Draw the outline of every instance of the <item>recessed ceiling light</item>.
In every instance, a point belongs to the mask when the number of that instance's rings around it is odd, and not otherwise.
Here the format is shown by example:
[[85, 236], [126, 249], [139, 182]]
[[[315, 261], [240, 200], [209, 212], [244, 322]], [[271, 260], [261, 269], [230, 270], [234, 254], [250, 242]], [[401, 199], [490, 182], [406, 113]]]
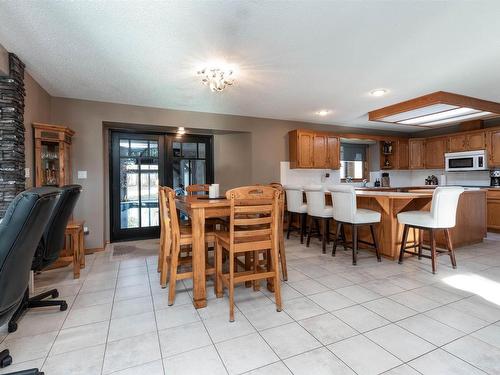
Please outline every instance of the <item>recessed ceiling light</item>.
[[322, 110], [320, 110], [316, 112], [316, 114], [323, 117], [327, 115], [332, 111], [324, 109]]
[[377, 97], [379, 97], [385, 95], [388, 91], [388, 90], [380, 88], [381, 89], [375, 89], [371, 91], [370, 92], [371, 95]]

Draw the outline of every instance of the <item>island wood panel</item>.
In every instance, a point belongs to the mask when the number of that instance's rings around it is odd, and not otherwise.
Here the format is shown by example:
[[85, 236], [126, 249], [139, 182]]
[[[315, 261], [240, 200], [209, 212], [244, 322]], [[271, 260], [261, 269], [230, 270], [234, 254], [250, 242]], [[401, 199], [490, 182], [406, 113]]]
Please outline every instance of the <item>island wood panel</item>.
[[500, 189], [489, 189], [487, 193], [487, 222], [488, 230], [494, 231], [496, 232], [500, 232]]
[[[457, 210], [456, 226], [450, 229], [451, 238], [453, 246], [457, 248], [482, 242], [487, 233], [487, 206], [486, 189], [470, 190], [464, 192], [460, 197]], [[437, 230], [436, 237], [437, 247], [446, 248], [446, 242], [443, 230]], [[424, 241], [428, 244], [428, 233], [424, 232]], [[422, 209], [430, 210], [431, 205], [430, 203]]]
[[[397, 214], [404, 211], [420, 210], [428, 204], [432, 198], [432, 194], [389, 193], [377, 196], [357, 194], [357, 203], [359, 208], [364, 208], [373, 210], [381, 213], [381, 221], [376, 227], [376, 233], [378, 240], [380, 251], [383, 256], [395, 260], [399, 255], [399, 250], [402, 238], [403, 226], [397, 220]], [[360, 239], [368, 242], [372, 242], [369, 228], [360, 228], [359, 235]], [[413, 231], [410, 231], [408, 239], [408, 243], [414, 242]], [[350, 238], [350, 230], [345, 234]], [[399, 196], [390, 196], [393, 194], [402, 194]], [[403, 194], [408, 196], [404, 198]]]

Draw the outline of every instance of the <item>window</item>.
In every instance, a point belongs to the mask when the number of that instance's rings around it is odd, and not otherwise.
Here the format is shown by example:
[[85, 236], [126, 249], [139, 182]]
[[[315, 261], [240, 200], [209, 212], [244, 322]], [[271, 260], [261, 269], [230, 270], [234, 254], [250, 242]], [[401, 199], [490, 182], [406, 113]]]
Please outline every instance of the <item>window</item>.
[[363, 144], [359, 144], [341, 143], [341, 162], [340, 175], [342, 182], [349, 178], [354, 181], [359, 180], [368, 179], [369, 175], [368, 171], [367, 150], [367, 145]]

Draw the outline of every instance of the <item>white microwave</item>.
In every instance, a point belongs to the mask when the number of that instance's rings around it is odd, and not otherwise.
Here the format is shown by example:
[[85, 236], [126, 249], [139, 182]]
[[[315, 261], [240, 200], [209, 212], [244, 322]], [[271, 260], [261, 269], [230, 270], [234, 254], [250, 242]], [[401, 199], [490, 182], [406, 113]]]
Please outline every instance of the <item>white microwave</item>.
[[445, 171], [473, 171], [488, 170], [487, 159], [486, 154], [486, 150], [478, 150], [476, 151], [445, 153]]

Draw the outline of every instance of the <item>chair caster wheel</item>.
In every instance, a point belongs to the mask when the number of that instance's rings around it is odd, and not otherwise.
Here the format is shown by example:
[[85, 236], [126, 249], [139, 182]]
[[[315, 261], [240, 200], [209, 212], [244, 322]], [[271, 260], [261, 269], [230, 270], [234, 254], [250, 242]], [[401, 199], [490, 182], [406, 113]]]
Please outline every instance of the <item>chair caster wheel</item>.
[[68, 306], [66, 302], [63, 302], [60, 307], [60, 311], [64, 311], [67, 310]]
[[11, 357], [8, 349], [7, 349], [0, 351], [0, 368], [3, 368], [8, 366], [12, 364], [12, 357]]
[[17, 323], [11, 322], [9, 322], [8, 327], [8, 332], [11, 333], [12, 333], [16, 331], [18, 327]]
[[12, 357], [9, 355], [8, 355], [0, 361], [0, 368], [4, 368], [12, 364]]
[[56, 289], [56, 291], [54, 291], [51, 295], [52, 298], [54, 299], [59, 297], [59, 293]]

